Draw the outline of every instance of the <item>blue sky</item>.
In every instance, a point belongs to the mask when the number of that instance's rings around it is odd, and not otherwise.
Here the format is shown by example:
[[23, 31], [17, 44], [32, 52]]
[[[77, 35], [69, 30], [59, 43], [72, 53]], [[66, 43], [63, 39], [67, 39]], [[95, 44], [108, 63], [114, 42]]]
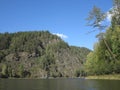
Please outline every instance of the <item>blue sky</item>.
[[31, 31], [48, 30], [52, 33], [55, 33], [64, 35], [67, 36], [63, 38], [69, 45], [73, 45], [81, 47], [86, 47], [90, 49], [94, 49], [93, 48], [94, 43], [98, 40], [95, 37], [95, 36], [98, 32], [88, 34], [86, 33], [93, 29], [91, 28], [86, 26], [86, 22], [85, 18], [87, 18], [88, 14], [88, 13], [92, 8], [95, 5], [101, 8], [102, 10], [107, 11], [112, 7], [112, 0], [0, 0], [0, 33], [9, 32], [27, 31]]

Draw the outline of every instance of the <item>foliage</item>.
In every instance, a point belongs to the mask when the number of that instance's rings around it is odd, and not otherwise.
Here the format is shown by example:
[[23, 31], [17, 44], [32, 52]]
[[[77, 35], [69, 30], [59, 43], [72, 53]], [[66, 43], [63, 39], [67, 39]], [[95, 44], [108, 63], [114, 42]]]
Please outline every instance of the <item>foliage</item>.
[[7, 76], [8, 78], [8, 69], [7, 71], [8, 68], [6, 64], [1, 64], [0, 70], [1, 68], [0, 73], [0, 77], [6, 78]]
[[105, 20], [106, 16], [105, 13], [102, 12], [101, 9], [95, 6], [94, 6], [92, 10], [92, 11], [89, 12], [89, 15], [87, 19], [86, 20], [88, 21], [87, 25], [90, 26], [94, 27], [92, 28], [97, 28], [101, 30], [107, 26], [103, 25], [102, 26], [102, 21]]
[[[86, 48], [82, 48], [73, 46], [70, 46], [59, 37], [50, 33], [49, 31], [34, 31], [32, 32], [26, 32], [8, 33], [1, 33], [0, 36], [0, 77], [4, 77], [23, 78], [31, 78], [50, 77], [48, 76], [55, 77], [60, 77], [69, 76], [73, 77], [74, 76], [77, 69], [79, 68], [81, 73], [81, 68], [86, 59], [86, 55], [90, 52], [90, 50]], [[72, 68], [71, 66], [72, 64]]]
[[[105, 33], [103, 34], [100, 33], [98, 36], [99, 36], [99, 41], [95, 46], [94, 51], [88, 54], [90, 55], [87, 56], [87, 60], [85, 64], [85, 71], [86, 71], [88, 75], [96, 75], [109, 74], [118, 73], [116, 74], [120, 73], [120, 34], [119, 36], [120, 30], [120, 11], [119, 13], [120, 9], [120, 1], [118, 0], [114, 0], [114, 7], [112, 11], [112, 15], [111, 26], [107, 29]], [[95, 14], [94, 14], [95, 16], [97, 15]], [[94, 28], [94, 25], [93, 26]]]

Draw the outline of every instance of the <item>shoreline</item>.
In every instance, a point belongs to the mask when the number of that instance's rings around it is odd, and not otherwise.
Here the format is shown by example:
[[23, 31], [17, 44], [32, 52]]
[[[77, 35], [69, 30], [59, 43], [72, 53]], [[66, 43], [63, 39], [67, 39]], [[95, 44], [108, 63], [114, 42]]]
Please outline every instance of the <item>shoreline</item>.
[[11, 78], [0, 78], [1, 79], [19, 79], [17, 80], [22, 79], [27, 79], [25, 80], [29, 79], [27, 80], [34, 79], [85, 79], [85, 77], [58, 77], [54, 78], [54, 77], [45, 78], [41, 77], [37, 78], [13, 78], [9, 77]]
[[120, 74], [112, 74], [110, 75], [102, 75], [90, 76], [85, 77], [85, 79], [100, 79], [103, 80], [101, 79], [108, 80], [120, 80]]
[[53, 78], [55, 77], [43, 78], [44, 77], [40, 78], [42, 77], [36, 78], [0, 78], [0, 80], [3, 79], [29, 79], [27, 80], [32, 79], [84, 79], [88, 80], [86, 79], [91, 80], [89, 79], [93, 80], [91, 79], [95, 80], [94, 79], [107, 80], [120, 80], [120, 74], [112, 74], [108, 75], [97, 75], [93, 76], [79, 77], [59, 77]]

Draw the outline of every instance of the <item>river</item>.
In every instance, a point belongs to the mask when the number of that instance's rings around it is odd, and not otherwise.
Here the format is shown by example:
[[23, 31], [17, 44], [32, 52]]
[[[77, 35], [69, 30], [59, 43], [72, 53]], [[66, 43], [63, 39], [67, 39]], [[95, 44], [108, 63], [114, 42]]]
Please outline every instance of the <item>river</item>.
[[120, 80], [91, 80], [81, 79], [77, 78], [79, 79], [0, 79], [0, 90], [120, 90]]

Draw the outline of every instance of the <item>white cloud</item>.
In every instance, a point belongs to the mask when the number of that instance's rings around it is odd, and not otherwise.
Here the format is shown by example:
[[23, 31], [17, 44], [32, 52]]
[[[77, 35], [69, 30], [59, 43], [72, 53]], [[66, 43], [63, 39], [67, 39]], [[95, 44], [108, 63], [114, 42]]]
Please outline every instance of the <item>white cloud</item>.
[[109, 12], [105, 13], [107, 14], [107, 20], [110, 21], [111, 21], [113, 15]]
[[115, 15], [113, 14], [118, 14], [119, 13], [116, 9], [118, 8], [114, 7], [112, 8], [106, 13], [107, 17], [107, 20], [110, 21], [111, 21], [113, 16]]
[[54, 33], [52, 34], [56, 35], [61, 38], [67, 38], [69, 37], [63, 34], [58, 33]]

